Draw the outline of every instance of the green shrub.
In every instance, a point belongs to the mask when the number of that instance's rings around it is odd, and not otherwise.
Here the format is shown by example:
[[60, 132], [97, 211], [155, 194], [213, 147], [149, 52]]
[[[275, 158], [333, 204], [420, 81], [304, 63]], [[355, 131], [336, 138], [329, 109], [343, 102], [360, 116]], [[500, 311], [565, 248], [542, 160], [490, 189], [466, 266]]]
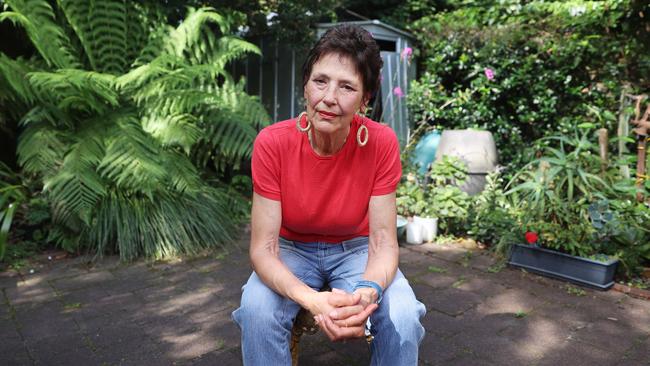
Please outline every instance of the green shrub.
[[575, 123], [594, 122], [614, 133], [616, 120], [613, 113], [605, 113], [599, 121], [589, 112], [589, 105], [605, 112], [618, 110], [619, 96], [624, 87], [631, 93], [649, 90], [650, 56], [646, 51], [650, 45], [650, 18], [642, 15], [648, 10], [642, 1], [619, 0], [604, 2], [583, 1], [557, 2], [512, 0], [497, 4], [488, 3], [469, 6], [458, 5], [454, 10], [426, 16], [412, 24], [411, 29], [421, 43], [421, 60], [425, 72], [411, 87], [407, 100], [416, 124], [428, 123], [448, 128], [480, 128], [493, 132], [502, 164], [516, 170], [528, 162], [534, 154], [533, 142], [543, 137], [570, 132]]
[[67, 250], [80, 250], [86, 246], [100, 254], [106, 251], [119, 252], [123, 259], [129, 260], [139, 256], [158, 258], [196, 251], [228, 242], [235, 233], [238, 213], [247, 203], [225, 186], [220, 174], [228, 166], [250, 156], [257, 129], [268, 122], [268, 115], [257, 99], [246, 94], [243, 83], [235, 81], [227, 71], [228, 63], [248, 53], [260, 53], [255, 46], [230, 34], [229, 19], [209, 8], [190, 9], [182, 22], [171, 28], [158, 12], [135, 3], [104, 1], [93, 4], [86, 1], [58, 1], [55, 9], [45, 0], [7, 0], [8, 9], [0, 17], [24, 28], [37, 53], [29, 60], [0, 55], [0, 105], [8, 104], [22, 114], [18, 151], [18, 160], [24, 172], [39, 178], [52, 214], [53, 226], [49, 236]]

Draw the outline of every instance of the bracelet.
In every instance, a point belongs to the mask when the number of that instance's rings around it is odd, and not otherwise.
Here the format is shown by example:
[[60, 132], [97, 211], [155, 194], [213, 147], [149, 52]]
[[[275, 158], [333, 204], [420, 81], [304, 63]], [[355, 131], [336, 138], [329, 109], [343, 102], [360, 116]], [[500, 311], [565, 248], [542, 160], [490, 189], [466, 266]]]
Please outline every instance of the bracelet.
[[376, 290], [378, 296], [376, 302], [375, 300], [376, 305], [380, 303], [382, 299], [383, 291], [381, 287], [376, 282], [367, 280], [361, 280], [356, 283], [353, 289], [353, 292], [358, 289], [361, 288], [372, 288]]

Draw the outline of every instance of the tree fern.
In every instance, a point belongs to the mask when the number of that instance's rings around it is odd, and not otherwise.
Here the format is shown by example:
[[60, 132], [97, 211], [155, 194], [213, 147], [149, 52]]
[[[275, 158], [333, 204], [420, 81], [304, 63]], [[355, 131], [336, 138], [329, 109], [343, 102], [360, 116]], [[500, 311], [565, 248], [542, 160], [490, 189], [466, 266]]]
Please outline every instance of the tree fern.
[[160, 22], [162, 12], [121, 1], [58, 0], [56, 12], [43, 0], [8, 0], [9, 9], [0, 16], [24, 27], [39, 56], [31, 60], [11, 59], [0, 53], [0, 85], [8, 88], [0, 96], [1, 101], [23, 109], [17, 159], [24, 170], [40, 177], [51, 204], [54, 220], [60, 224], [50, 235], [66, 247], [87, 243], [100, 254], [106, 251], [119, 251], [123, 258], [130, 259], [143, 255], [158, 258], [201, 250], [230, 240], [235, 226], [232, 209], [243, 207], [224, 185], [204, 181], [211, 160], [218, 167], [249, 156], [256, 131], [268, 122], [268, 116], [257, 99], [244, 93], [243, 84], [235, 82], [226, 70], [227, 63], [247, 53], [260, 53], [255, 46], [230, 35], [227, 19], [210, 8], [189, 11], [185, 20], [175, 28]]

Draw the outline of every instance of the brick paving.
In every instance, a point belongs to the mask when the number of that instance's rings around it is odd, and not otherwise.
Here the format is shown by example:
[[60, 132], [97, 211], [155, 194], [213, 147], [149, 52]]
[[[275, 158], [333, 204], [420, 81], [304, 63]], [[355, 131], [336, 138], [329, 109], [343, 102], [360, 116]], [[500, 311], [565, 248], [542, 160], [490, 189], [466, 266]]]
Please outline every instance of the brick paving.
[[[116, 257], [108, 257], [91, 265], [85, 258], [42, 260], [19, 272], [0, 272], [0, 365], [241, 365], [238, 329], [229, 317], [239, 302], [240, 288], [251, 271], [245, 250], [247, 238], [243, 239], [226, 253], [162, 263], [121, 264]], [[401, 248], [400, 266], [429, 311], [423, 321], [427, 331], [420, 353], [421, 365], [650, 365], [650, 301], [638, 300], [616, 292], [601, 292], [577, 287], [510, 268], [500, 268], [487, 253], [435, 244]], [[368, 365], [370, 356], [364, 342], [331, 343], [323, 335], [303, 336], [300, 361], [302, 365]]]

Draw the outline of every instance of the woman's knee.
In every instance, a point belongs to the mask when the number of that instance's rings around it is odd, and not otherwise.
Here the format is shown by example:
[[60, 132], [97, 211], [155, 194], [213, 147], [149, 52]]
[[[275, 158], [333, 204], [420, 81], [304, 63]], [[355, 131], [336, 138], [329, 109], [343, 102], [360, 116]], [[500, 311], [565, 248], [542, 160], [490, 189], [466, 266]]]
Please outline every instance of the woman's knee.
[[390, 328], [394, 328], [395, 331], [401, 334], [408, 333], [415, 335], [419, 335], [424, 332], [421, 323], [421, 318], [426, 314], [426, 308], [421, 302], [417, 300], [407, 280], [402, 275], [400, 278], [396, 278], [387, 291], [377, 311], [379, 318], [377, 323], [385, 323], [384, 325]]
[[243, 328], [250, 326], [255, 327], [255, 329], [266, 329], [277, 326], [284, 326], [286, 321], [285, 314], [289, 309], [285, 299], [266, 286], [253, 274], [246, 285], [242, 294], [240, 307], [233, 313], [234, 320]]

